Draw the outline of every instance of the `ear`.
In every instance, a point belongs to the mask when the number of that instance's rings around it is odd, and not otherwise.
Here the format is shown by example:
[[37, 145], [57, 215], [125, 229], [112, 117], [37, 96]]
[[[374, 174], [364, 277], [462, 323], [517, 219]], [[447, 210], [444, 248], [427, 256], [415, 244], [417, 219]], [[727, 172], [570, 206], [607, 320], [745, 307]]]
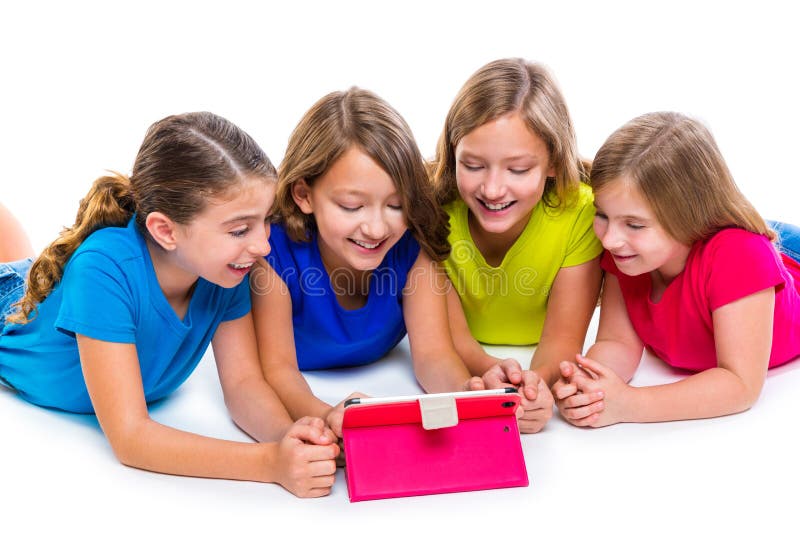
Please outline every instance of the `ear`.
[[313, 206], [311, 198], [311, 188], [304, 179], [300, 179], [292, 185], [292, 196], [294, 201], [303, 213], [309, 215], [313, 213]]
[[176, 233], [178, 225], [167, 216], [160, 212], [153, 212], [147, 215], [145, 225], [147, 229], [154, 241], [165, 250], [170, 251], [175, 250], [177, 246], [177, 238]]

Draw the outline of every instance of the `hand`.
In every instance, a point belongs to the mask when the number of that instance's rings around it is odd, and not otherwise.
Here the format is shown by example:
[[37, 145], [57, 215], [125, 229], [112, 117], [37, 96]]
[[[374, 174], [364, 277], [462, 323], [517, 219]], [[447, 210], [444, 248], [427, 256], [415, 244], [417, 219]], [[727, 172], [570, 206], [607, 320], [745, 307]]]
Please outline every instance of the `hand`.
[[330, 409], [325, 416], [325, 421], [328, 426], [333, 432], [337, 438], [342, 438], [342, 428], [344, 412], [344, 404], [349, 399], [358, 397], [363, 398], [368, 396], [359, 392], [353, 392], [335, 406]]
[[509, 358], [493, 366], [482, 376], [487, 388], [496, 389], [510, 386], [518, 389], [521, 396], [520, 408], [517, 413], [519, 428], [521, 433], [535, 433], [540, 431], [553, 414], [553, 397], [546, 384], [533, 370], [522, 370], [521, 366], [517, 360]]
[[[562, 378], [554, 387], [560, 412], [572, 425], [598, 427], [617, 423], [624, 420], [623, 411], [629, 402], [628, 397], [632, 389], [609, 368], [593, 360], [577, 354], [576, 359], [577, 366], [568, 362], [561, 362]], [[563, 383], [568, 380], [568, 384]]]
[[304, 417], [293, 424], [277, 445], [277, 455], [275, 459], [276, 481], [285, 488], [298, 497], [318, 497], [328, 495], [333, 484], [336, 467], [334, 459], [339, 452], [339, 447], [335, 443], [335, 438], [320, 418]]
[[582, 375], [587, 377], [591, 376], [576, 364], [568, 361], [562, 361], [559, 366], [559, 370], [561, 374], [561, 378], [554, 383], [552, 390], [554, 396], [557, 402], [578, 393], [578, 389], [573, 379], [573, 377]]

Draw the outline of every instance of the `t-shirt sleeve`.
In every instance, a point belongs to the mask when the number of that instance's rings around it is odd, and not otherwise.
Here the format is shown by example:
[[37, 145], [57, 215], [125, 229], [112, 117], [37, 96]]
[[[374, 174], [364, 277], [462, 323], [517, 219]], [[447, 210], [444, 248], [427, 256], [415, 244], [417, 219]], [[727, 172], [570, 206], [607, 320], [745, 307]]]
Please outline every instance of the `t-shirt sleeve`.
[[134, 343], [136, 322], [134, 301], [135, 297], [122, 267], [107, 256], [99, 252], [88, 251], [77, 253], [71, 260], [60, 282], [62, 286], [63, 298], [55, 324], [57, 329], [69, 335], [79, 334], [103, 341], [122, 343]]
[[783, 281], [779, 265], [780, 259], [770, 241], [763, 236], [740, 230], [729, 230], [718, 233], [708, 245], [709, 253], [703, 259], [705, 263], [704, 268], [707, 273], [709, 306], [712, 311], [722, 306], [767, 288], [782, 285]]
[[591, 196], [581, 197], [581, 205], [578, 211], [576, 219], [570, 234], [565, 257], [563, 262], [562, 267], [568, 267], [578, 265], [586, 262], [595, 258], [602, 252], [603, 248], [594, 231], [593, 226], [593, 222], [595, 211]]
[[242, 317], [248, 313], [251, 309], [250, 277], [249, 276], [236, 287], [228, 290], [230, 294], [230, 299], [227, 308], [222, 316], [221, 322], [234, 320]]

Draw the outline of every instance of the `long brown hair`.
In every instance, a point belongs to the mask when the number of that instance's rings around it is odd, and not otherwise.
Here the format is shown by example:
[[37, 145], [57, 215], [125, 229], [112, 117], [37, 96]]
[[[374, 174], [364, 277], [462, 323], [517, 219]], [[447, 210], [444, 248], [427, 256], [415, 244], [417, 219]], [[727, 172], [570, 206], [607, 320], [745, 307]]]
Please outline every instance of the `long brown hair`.
[[775, 234], [737, 187], [710, 131], [698, 121], [675, 112], [660, 112], [646, 114], [633, 119], [611, 134], [599, 150], [594, 160], [590, 180], [595, 191], [601, 190], [616, 180], [623, 179], [634, 185], [650, 205], [659, 223], [671, 237], [687, 245], [710, 237], [720, 230], [729, 227], [739, 227], [775, 240]]
[[587, 181], [590, 163], [579, 158], [574, 130], [565, 100], [556, 82], [544, 66], [519, 58], [497, 59], [482, 67], [468, 79], [457, 95], [447, 115], [444, 127], [438, 141], [435, 159], [431, 165], [431, 173], [440, 203], [445, 204], [458, 198], [455, 153], [458, 143], [473, 130], [506, 114], [517, 112], [529, 128], [545, 142], [555, 173], [555, 177], [548, 177], [542, 199], [549, 208], [568, 204], [574, 200], [580, 181]]
[[178, 224], [188, 224], [206, 205], [209, 198], [224, 194], [245, 180], [256, 176], [274, 180], [276, 170], [266, 155], [250, 136], [226, 119], [207, 112], [198, 112], [167, 117], [153, 124], [148, 130], [136, 158], [131, 177], [116, 173], [97, 179], [80, 203], [74, 225], [62, 231], [59, 237], [44, 250], [30, 268], [25, 296], [17, 303], [18, 311], [8, 316], [7, 321], [24, 324], [33, 318], [31, 314], [50, 293], [63, 275], [64, 266], [81, 243], [94, 231], [109, 226], [125, 226], [134, 214], [137, 228], [144, 236], [150, 238], [144, 224], [149, 213], [161, 212]]
[[407, 225], [423, 250], [434, 260], [443, 261], [449, 253], [447, 218], [443, 210], [436, 202], [432, 186], [428, 180], [425, 164], [408, 125], [395, 109], [372, 92], [354, 87], [346, 91], [333, 92], [320, 99], [309, 109], [291, 134], [286, 152], [278, 171], [278, 187], [273, 211], [275, 218], [283, 223], [290, 238], [296, 241], [308, 241], [312, 232], [317, 231], [313, 215], [304, 214], [293, 200], [292, 191], [293, 185], [302, 179], [311, 187], [350, 147], [357, 147], [374, 160], [391, 178], [402, 200], [402, 208]]

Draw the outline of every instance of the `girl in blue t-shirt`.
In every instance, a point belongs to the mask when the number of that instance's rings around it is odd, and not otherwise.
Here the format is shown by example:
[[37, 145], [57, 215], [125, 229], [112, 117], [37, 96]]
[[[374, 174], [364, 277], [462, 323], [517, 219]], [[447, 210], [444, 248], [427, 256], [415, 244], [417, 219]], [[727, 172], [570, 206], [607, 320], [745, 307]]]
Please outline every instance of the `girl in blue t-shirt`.
[[342, 402], [333, 408], [315, 396], [300, 371], [360, 365], [379, 360], [408, 333], [415, 374], [425, 392], [441, 392], [484, 387], [480, 378], [472, 378], [454, 349], [448, 327], [445, 291], [446, 277], [437, 263], [448, 255], [446, 215], [436, 203], [423, 160], [407, 124], [393, 108], [370, 91], [354, 88], [326, 95], [305, 114], [291, 136], [279, 173], [270, 256], [252, 274], [253, 311], [263, 372], [293, 417], [322, 416], [337, 434], [341, 435]]
[[[276, 171], [267, 157], [248, 135], [223, 118], [204, 112], [167, 117], [151, 126], [138, 153], [131, 178], [116, 174], [98, 179], [80, 205], [76, 221], [31, 264], [30, 260], [0, 265], [0, 300], [4, 322], [0, 342], [0, 381], [31, 403], [67, 411], [94, 414], [121, 463], [147, 470], [193, 476], [277, 482], [299, 496], [318, 496], [330, 493], [338, 450], [331, 432], [320, 419], [307, 418], [294, 423], [260, 371], [246, 280], [252, 264], [269, 251], [266, 219], [274, 197]], [[205, 437], [161, 425], [149, 418], [147, 404], [168, 395], [189, 376], [208, 347], [211, 342], [226, 402], [237, 425], [261, 443], [238, 443]]]

